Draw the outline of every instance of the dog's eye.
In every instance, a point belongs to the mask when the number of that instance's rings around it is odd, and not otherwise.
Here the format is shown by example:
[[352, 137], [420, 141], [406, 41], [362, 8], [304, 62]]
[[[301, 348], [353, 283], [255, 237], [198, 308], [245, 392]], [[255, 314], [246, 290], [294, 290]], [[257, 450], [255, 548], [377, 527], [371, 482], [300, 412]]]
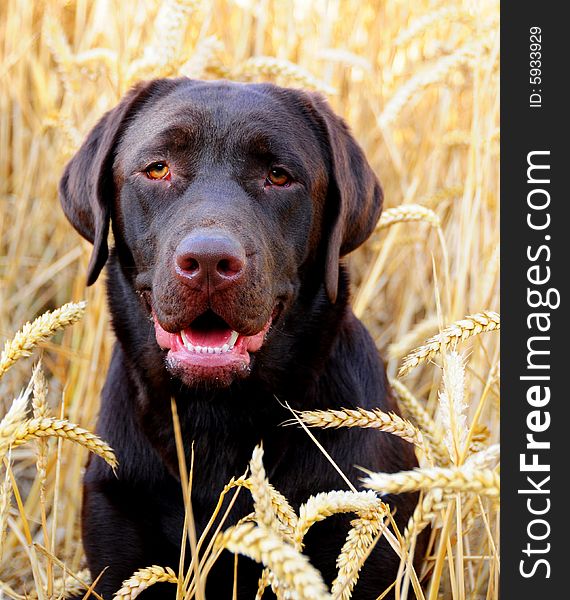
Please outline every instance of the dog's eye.
[[167, 178], [170, 174], [170, 170], [168, 165], [164, 162], [156, 162], [151, 164], [146, 167], [145, 172], [148, 178], [157, 180]]
[[278, 186], [284, 186], [290, 183], [291, 181], [290, 177], [286, 171], [280, 168], [272, 168], [269, 173], [266, 179], [267, 183]]

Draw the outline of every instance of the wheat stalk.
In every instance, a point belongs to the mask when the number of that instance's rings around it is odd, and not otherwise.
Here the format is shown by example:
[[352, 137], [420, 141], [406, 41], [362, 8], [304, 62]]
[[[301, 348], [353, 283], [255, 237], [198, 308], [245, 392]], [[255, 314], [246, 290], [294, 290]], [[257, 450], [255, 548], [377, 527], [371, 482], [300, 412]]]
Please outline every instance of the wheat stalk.
[[469, 315], [446, 328], [440, 333], [428, 339], [426, 343], [413, 351], [404, 358], [402, 365], [397, 376], [401, 377], [405, 375], [414, 368], [425, 361], [433, 359], [438, 354], [443, 352], [452, 344], [457, 343], [484, 332], [494, 331], [500, 329], [500, 315], [492, 311], [482, 311], [484, 312]]
[[232, 552], [242, 554], [268, 567], [276, 579], [280, 587], [291, 591], [295, 597], [307, 600], [323, 600], [331, 598], [320, 574], [310, 563], [308, 558], [278, 536], [274, 531], [262, 526], [247, 523], [236, 527], [230, 528], [218, 536], [216, 543], [217, 549], [226, 548]]
[[416, 204], [404, 204], [397, 207], [387, 209], [383, 213], [376, 227], [376, 231], [379, 231], [397, 223], [406, 222], [424, 222], [429, 224], [434, 227], [439, 228], [441, 225], [441, 221], [438, 215], [432, 209]]
[[0, 379], [4, 374], [19, 358], [30, 355], [34, 347], [50, 338], [57, 331], [77, 321], [83, 316], [86, 305], [85, 301], [77, 303], [69, 303], [51, 312], [46, 312], [31, 323], [27, 323], [16, 334], [12, 340], [6, 342], [0, 358]]
[[426, 491], [435, 488], [441, 488], [445, 490], [473, 492], [492, 497], [499, 497], [500, 485], [500, 478], [497, 472], [487, 469], [477, 469], [466, 466], [450, 468], [422, 468], [390, 474], [382, 473], [373, 473], [363, 480], [365, 487], [376, 490], [382, 494], [397, 494], [414, 491]]
[[17, 447], [33, 439], [39, 439], [49, 437], [57, 437], [75, 442], [104, 459], [114, 470], [117, 466], [117, 460], [111, 447], [94, 434], [64, 419], [52, 418], [34, 418], [20, 423], [11, 434], [0, 438], [0, 457], [4, 456], [8, 446]]
[[178, 579], [173, 570], [169, 567], [164, 568], [159, 566], [153, 565], [153, 566], [138, 570], [128, 579], [124, 581], [121, 588], [114, 596], [114, 600], [133, 600], [149, 587], [157, 583], [169, 583], [178, 584]]
[[[72, 594], [78, 594], [82, 599], [88, 586], [85, 582], [90, 581], [91, 575], [88, 569], [85, 569], [74, 575], [69, 574], [64, 577], [59, 577], [53, 580], [53, 587], [52, 598], [58, 600], [67, 598]], [[26, 597], [26, 599], [33, 600], [39, 597], [36, 590], [31, 590]]]
[[11, 467], [11, 456], [9, 453], [7, 460], [7, 465], [2, 485], [0, 489], [0, 560], [2, 557], [7, 527], [8, 518], [11, 506], [11, 501], [12, 491], [11, 482], [9, 474], [9, 470]]

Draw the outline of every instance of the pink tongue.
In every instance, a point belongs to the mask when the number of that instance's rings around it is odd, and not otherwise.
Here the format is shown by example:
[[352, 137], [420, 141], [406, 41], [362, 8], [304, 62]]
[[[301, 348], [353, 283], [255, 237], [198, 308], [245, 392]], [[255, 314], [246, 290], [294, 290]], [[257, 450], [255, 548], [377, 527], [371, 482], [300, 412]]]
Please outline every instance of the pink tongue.
[[208, 331], [194, 330], [191, 327], [184, 330], [185, 336], [191, 344], [195, 346], [220, 347], [228, 342], [232, 333], [230, 329], [222, 330], [212, 330]]

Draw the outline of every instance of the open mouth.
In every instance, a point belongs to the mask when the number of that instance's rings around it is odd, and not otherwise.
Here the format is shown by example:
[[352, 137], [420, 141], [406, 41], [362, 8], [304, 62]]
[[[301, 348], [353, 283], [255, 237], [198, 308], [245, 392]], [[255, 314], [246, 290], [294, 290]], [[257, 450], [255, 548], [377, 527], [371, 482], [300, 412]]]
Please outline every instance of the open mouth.
[[224, 370], [241, 371], [247, 370], [250, 362], [250, 353], [259, 350], [263, 344], [265, 336], [271, 325], [271, 317], [259, 332], [251, 336], [243, 335], [233, 329], [220, 317], [211, 310], [208, 310], [193, 321], [188, 327], [174, 334], [167, 332], [162, 328], [153, 312], [154, 323], [157, 342], [161, 348], [168, 349], [167, 362], [170, 368], [185, 371], [198, 369], [201, 375], [208, 377], [219, 375], [216, 371]]

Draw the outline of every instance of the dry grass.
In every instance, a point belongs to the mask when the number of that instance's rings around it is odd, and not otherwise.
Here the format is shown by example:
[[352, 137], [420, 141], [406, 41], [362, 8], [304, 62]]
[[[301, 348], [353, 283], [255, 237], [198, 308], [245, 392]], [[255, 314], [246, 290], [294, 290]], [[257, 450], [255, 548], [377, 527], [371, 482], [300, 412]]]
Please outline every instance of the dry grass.
[[[84, 289], [89, 249], [70, 228], [57, 204], [56, 186], [65, 163], [97, 119], [139, 78], [183, 74], [205, 78], [225, 76], [321, 89], [350, 124], [384, 185], [386, 201], [384, 217], [372, 240], [347, 260], [353, 275], [355, 309], [367, 325], [384, 357], [392, 380], [402, 365], [407, 379], [394, 385], [415, 441], [419, 432], [427, 451], [418, 453], [422, 466], [417, 472], [380, 476], [381, 489], [424, 489], [422, 500], [406, 531], [397, 532], [383, 508], [369, 514], [357, 512], [339, 560], [338, 579], [329, 593], [300, 550], [306, 525], [365, 496], [323, 497], [314, 489], [303, 514], [296, 515], [263, 473], [261, 453], [252, 462], [252, 475], [229, 482], [207, 529], [219, 540], [216, 547], [204, 537], [195, 541], [205, 557], [173, 576], [163, 565], [152, 567], [176, 579], [179, 598], [203, 598], [202, 581], [224, 545], [266, 564], [265, 582], [282, 596], [349, 598], [363, 561], [379, 536], [385, 536], [402, 558], [394, 588], [399, 597], [434, 600], [497, 599], [500, 548], [498, 491], [499, 391], [498, 334], [476, 335], [499, 327], [498, 306], [498, 74], [498, 3], [494, 0], [452, 2], [369, 0], [355, 8], [350, 1], [250, 0], [169, 0], [144, 3], [86, 0], [32, 2], [7, 0], [0, 4], [0, 336], [4, 349], [0, 359], [0, 427], [3, 464], [0, 468], [0, 590], [6, 597], [50, 600], [90, 586], [85, 572], [79, 534], [81, 473], [89, 449], [112, 459], [109, 449], [89, 432], [95, 425], [100, 390], [112, 347], [103, 283]], [[257, 495], [254, 521], [224, 532], [227, 507], [245, 487]], [[418, 574], [411, 568], [416, 536], [428, 523], [431, 527], [429, 547]], [[452, 374], [446, 355], [460, 350], [465, 358]], [[30, 387], [30, 352], [42, 353]], [[152, 585], [152, 570], [138, 572], [139, 584]], [[89, 304], [82, 320], [62, 330], [81, 314], [83, 299]], [[61, 320], [70, 299], [77, 306]], [[322, 500], [321, 511], [309, 511]]]

